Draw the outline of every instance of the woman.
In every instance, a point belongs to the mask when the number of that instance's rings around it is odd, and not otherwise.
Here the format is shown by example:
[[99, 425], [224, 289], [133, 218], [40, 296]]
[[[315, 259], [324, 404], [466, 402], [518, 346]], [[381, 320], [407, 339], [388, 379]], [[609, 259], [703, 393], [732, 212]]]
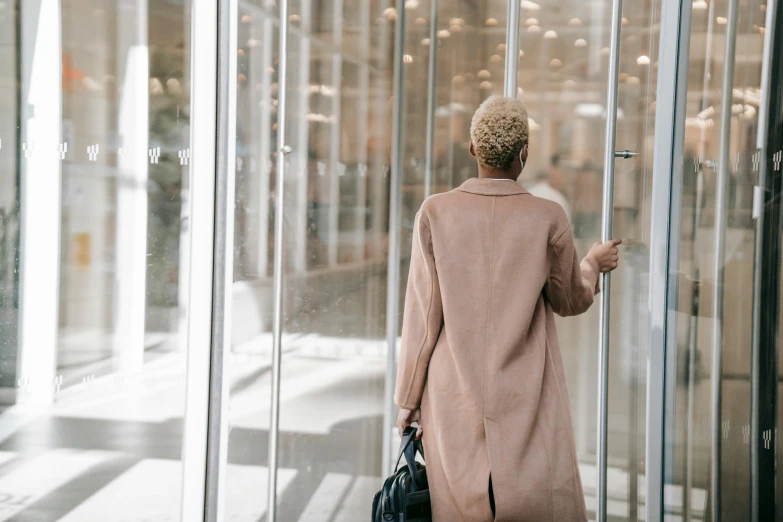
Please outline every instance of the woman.
[[574, 522], [587, 519], [577, 462], [562, 360], [556, 336], [553, 312], [563, 316], [581, 314], [589, 308], [598, 289], [599, 274], [617, 267], [619, 239], [595, 245], [580, 263], [576, 255], [572, 230], [560, 205], [531, 195], [516, 182], [528, 157], [528, 116], [521, 101], [494, 96], [481, 105], [472, 119], [470, 153], [478, 159], [479, 178], [471, 178], [454, 191], [427, 198], [416, 217], [395, 399], [400, 409], [397, 425], [400, 430], [418, 421], [425, 448], [434, 522], [530, 521]]

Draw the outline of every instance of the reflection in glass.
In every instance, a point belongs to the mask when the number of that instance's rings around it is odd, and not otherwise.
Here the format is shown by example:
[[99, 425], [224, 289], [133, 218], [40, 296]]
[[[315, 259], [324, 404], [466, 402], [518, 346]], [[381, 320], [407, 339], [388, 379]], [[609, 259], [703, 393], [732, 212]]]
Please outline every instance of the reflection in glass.
[[187, 192], [189, 168], [189, 23], [184, 7], [136, 0], [114, 3], [33, 1], [0, 3], [0, 106], [5, 117], [0, 127], [0, 377], [3, 388], [0, 445], [4, 466], [0, 472], [0, 487], [10, 498], [1, 515], [5, 520], [29, 509], [45, 520], [91, 520], [104, 518], [107, 511], [124, 513], [135, 519], [176, 520], [179, 516], [181, 477], [181, 426], [184, 409], [187, 303]]

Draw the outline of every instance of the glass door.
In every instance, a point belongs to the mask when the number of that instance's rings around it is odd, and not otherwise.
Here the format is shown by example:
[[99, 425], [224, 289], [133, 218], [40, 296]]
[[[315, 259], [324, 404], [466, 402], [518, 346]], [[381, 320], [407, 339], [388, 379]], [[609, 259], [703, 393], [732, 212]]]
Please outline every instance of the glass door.
[[776, 430], [778, 414], [778, 340], [780, 320], [780, 148], [780, 48], [772, 42], [781, 35], [780, 9], [765, 0], [714, 0], [693, 2], [680, 21], [687, 72], [677, 96], [678, 111], [675, 125], [681, 130], [674, 143], [678, 173], [671, 205], [672, 229], [668, 275], [671, 288], [666, 329], [665, 393], [664, 498], [677, 498], [677, 503], [665, 503], [663, 514], [685, 520], [775, 520], [779, 514], [776, 499]]

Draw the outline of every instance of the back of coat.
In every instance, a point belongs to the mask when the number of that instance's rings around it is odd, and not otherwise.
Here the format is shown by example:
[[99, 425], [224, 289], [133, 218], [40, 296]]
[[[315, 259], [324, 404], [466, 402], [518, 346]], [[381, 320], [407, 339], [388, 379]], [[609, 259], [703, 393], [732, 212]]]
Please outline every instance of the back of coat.
[[[395, 399], [398, 406], [421, 410], [434, 521], [439, 522], [523, 521], [530, 522], [587, 520], [576, 455], [562, 360], [556, 334], [553, 313], [572, 315], [584, 312], [591, 305], [598, 281], [598, 267], [577, 258], [571, 228], [561, 206], [531, 195], [513, 181], [472, 178], [452, 192], [431, 197], [422, 206], [415, 223]], [[497, 516], [491, 514], [488, 487], [491, 477]]]

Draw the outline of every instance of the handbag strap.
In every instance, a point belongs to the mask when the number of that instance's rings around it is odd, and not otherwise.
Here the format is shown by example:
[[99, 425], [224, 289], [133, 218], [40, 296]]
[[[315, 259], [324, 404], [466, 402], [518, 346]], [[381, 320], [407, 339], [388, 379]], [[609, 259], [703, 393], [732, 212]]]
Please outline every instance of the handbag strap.
[[415, 439], [417, 428], [409, 426], [404, 431], [402, 437], [399, 455], [395, 468], [399, 467], [400, 461], [404, 455], [415, 492], [419, 489], [416, 480], [416, 470], [415, 455], [418, 450], [424, 458], [423, 446], [420, 440]]

